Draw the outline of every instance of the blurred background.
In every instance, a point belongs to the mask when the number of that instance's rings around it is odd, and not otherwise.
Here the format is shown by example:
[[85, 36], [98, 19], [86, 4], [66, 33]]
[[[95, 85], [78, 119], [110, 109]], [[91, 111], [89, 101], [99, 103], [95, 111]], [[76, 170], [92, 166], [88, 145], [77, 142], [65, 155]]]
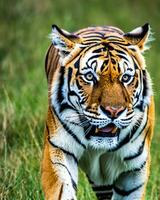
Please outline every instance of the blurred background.
[[[156, 103], [156, 126], [151, 151], [152, 156], [151, 173], [147, 189], [147, 200], [160, 200], [160, 150], [159, 146], [160, 142], [160, 86], [159, 82], [160, 78], [160, 58], [159, 54], [160, 46], [160, 29], [159, 25], [160, 17], [160, 0], [151, 1], [147, 0], [136, 0], [132, 1], [122, 0], [115, 1], [111, 0], [78, 0], [14, 0], [1, 0], [0, 3], [0, 200], [18, 200], [22, 199], [29, 200], [40, 200], [44, 199], [41, 188], [40, 179], [40, 165], [42, 153], [43, 139], [43, 133], [47, 109], [47, 84], [44, 69], [44, 63], [46, 51], [50, 44], [50, 40], [48, 39], [48, 35], [51, 31], [51, 25], [56, 24], [62, 28], [71, 32], [92, 25], [114, 25], [127, 32], [148, 22], [150, 23], [155, 39], [150, 50], [145, 53], [147, 66], [152, 78]], [[78, 200], [91, 200], [96, 199], [83, 173], [80, 170], [80, 177], [78, 195]]]

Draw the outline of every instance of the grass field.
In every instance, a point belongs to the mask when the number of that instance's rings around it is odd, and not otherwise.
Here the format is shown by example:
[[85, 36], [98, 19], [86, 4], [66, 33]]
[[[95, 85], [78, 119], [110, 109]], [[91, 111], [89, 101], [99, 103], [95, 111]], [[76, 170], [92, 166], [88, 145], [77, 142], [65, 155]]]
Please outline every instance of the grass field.
[[[160, 88], [159, 84], [160, 74], [160, 62], [159, 49], [160, 39], [159, 35], [160, 5], [160, 1], [156, 0], [152, 3], [146, 0], [140, 1], [137, 0], [131, 1], [118, 0], [114, 5], [113, 0], [101, 1], [103, 0], [78, 0], [80, 1], [72, 0], [44, 0], [23, 0], [7, 1], [2, 0], [0, 3], [0, 200], [40, 200], [44, 199], [41, 188], [40, 179], [40, 168], [43, 140], [43, 131], [47, 108], [47, 84], [44, 69], [44, 65], [45, 53], [50, 43], [48, 36], [51, 30], [51, 25], [54, 23], [70, 31], [74, 31], [81, 28], [91, 25], [113, 25], [117, 26], [125, 31], [131, 30], [137, 26], [142, 25], [148, 21], [151, 25], [156, 39], [153, 43], [152, 48], [146, 54], [146, 60], [153, 82], [156, 104], [156, 127], [151, 150], [152, 156], [152, 162], [150, 179], [148, 184], [146, 200], [160, 200], [160, 149], [159, 145], [160, 137]], [[79, 200], [92, 200], [96, 199], [88, 184], [84, 174], [80, 171], [80, 177], [78, 194]]]

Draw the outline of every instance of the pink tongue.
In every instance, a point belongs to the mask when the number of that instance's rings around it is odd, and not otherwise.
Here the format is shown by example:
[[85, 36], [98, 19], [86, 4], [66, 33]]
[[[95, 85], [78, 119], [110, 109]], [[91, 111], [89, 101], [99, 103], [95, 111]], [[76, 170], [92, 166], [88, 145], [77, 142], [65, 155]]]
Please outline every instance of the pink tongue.
[[99, 130], [102, 132], [106, 132], [107, 133], [112, 132], [115, 127], [115, 126], [111, 124], [112, 125], [108, 125], [108, 126], [101, 129]]

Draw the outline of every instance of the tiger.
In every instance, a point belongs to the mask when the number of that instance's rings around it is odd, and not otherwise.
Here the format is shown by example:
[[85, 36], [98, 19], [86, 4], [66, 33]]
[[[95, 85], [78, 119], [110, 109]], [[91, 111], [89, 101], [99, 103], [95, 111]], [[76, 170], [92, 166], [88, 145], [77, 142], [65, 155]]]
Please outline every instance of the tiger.
[[51, 43], [46, 56], [45, 65], [45, 69], [48, 85], [48, 110], [45, 128], [44, 144], [41, 171], [42, 186], [46, 200], [77, 200], [78, 169], [79, 167], [84, 171], [96, 195], [98, 200], [145, 200], [146, 188], [150, 172], [150, 147], [154, 129], [155, 114], [154, 113], [154, 98], [151, 79], [146, 67], [144, 53], [149, 47], [152, 36], [150, 25], [147, 23], [126, 33], [114, 26], [93, 26], [79, 30], [72, 33], [60, 28], [56, 25], [52, 25], [52, 30], [50, 35]]

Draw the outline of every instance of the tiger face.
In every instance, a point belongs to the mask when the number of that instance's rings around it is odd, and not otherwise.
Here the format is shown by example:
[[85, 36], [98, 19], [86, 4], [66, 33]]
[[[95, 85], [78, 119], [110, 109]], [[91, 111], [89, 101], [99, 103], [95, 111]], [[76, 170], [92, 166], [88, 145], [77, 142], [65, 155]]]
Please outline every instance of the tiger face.
[[54, 26], [51, 34], [52, 42], [59, 51], [60, 58], [59, 61], [60, 65], [54, 74], [51, 85], [51, 101], [59, 118], [71, 128], [74, 123], [74, 126], [80, 126], [83, 133], [94, 147], [104, 146], [110, 149], [115, 147], [127, 134], [131, 134], [131, 129], [141, 123], [144, 116], [143, 113], [150, 101], [151, 91], [151, 86], [150, 78], [145, 68], [145, 62], [142, 53], [146, 47], [146, 43], [149, 37], [149, 27], [147, 23], [144, 27], [140, 27], [131, 32], [125, 34], [119, 29], [112, 27], [101, 27], [89, 28], [85, 31], [82, 30], [74, 34], [70, 34]]

